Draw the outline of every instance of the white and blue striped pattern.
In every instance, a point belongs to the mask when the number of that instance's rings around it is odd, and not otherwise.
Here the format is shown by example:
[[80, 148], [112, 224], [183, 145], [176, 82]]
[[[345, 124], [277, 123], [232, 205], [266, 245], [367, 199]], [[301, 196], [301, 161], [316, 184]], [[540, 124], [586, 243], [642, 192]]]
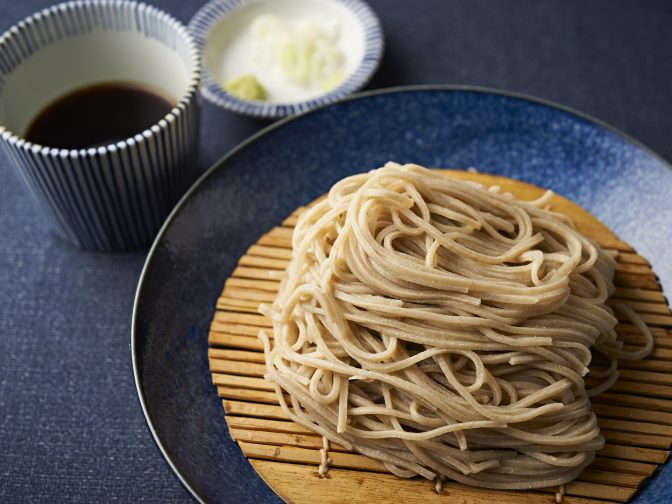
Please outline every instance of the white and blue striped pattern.
[[65, 239], [82, 248], [103, 251], [139, 249], [150, 242], [174, 204], [194, 178], [198, 130], [198, 89], [200, 82], [200, 57], [195, 43], [185, 27], [171, 16], [151, 6], [124, 0], [91, 0], [63, 3], [42, 11], [20, 22], [0, 37], [0, 94], [12, 71], [42, 48], [60, 40], [96, 30], [131, 31], [152, 39], [168, 47], [189, 66], [191, 75], [187, 91], [172, 110], [157, 124], [133, 137], [105, 147], [73, 150], [51, 148], [29, 143], [0, 123], [1, 143], [5, 152], [56, 232]]
[[[380, 21], [368, 4], [361, 0], [330, 0], [348, 8], [363, 26], [365, 48], [361, 64], [336, 89], [315, 98], [301, 102], [282, 104], [242, 100], [226, 92], [213, 78], [208, 71], [207, 66], [204, 68], [202, 93], [204, 97], [216, 105], [244, 115], [263, 118], [278, 118], [299, 113], [326, 104], [334, 102], [362, 88], [374, 74], [382, 60], [384, 49], [384, 38]], [[235, 9], [256, 0], [212, 0], [197, 12], [190, 22], [188, 26], [202, 52], [210, 32], [223, 17]]]

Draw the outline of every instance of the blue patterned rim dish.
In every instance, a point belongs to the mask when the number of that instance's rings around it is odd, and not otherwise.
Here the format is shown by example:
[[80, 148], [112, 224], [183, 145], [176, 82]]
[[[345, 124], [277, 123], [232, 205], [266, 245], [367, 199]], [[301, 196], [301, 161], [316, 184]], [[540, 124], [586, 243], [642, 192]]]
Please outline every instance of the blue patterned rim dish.
[[[216, 105], [244, 115], [265, 118], [278, 118], [296, 114], [323, 105], [334, 102], [362, 88], [374, 74], [382, 59], [384, 48], [384, 40], [382, 28], [379, 19], [370, 7], [363, 0], [327, 0], [347, 8], [356, 18], [361, 25], [364, 36], [364, 54], [359, 65], [338, 87], [315, 98], [304, 101], [288, 103], [257, 102], [240, 99], [226, 92], [216, 81], [208, 70], [207, 65], [204, 65], [202, 95]], [[195, 38], [200, 50], [204, 52], [211, 32], [223, 18], [239, 8], [255, 2], [257, 0], [212, 0], [199, 10], [189, 23], [189, 29]]]
[[[196, 498], [203, 501], [262, 504], [282, 502], [257, 475], [227, 431], [222, 404], [213, 385], [208, 365], [208, 335], [215, 305], [225, 281], [249, 246], [298, 207], [325, 193], [334, 182], [348, 175], [374, 169], [389, 160], [420, 163], [431, 167], [476, 168], [480, 171], [515, 178], [551, 189], [586, 208], [650, 261], [668, 295], [672, 286], [672, 264], [668, 259], [672, 240], [672, 166], [633, 139], [599, 121], [565, 107], [523, 95], [471, 87], [444, 86], [391, 89], [366, 93], [275, 123], [235, 148], [204, 174], [175, 207], [152, 246], [139, 281], [132, 321], [131, 348], [139, 399], [152, 434], [171, 467]], [[672, 502], [672, 465], [664, 464], [634, 498], [636, 503]]]
[[[185, 26], [168, 14], [146, 4], [129, 1], [92, 0], [63, 3], [43, 10], [19, 22], [0, 37], [0, 144], [56, 233], [77, 246], [92, 250], [124, 250], [137, 249], [149, 243], [174, 204], [194, 179], [198, 129], [198, 90], [200, 82], [200, 56], [195, 43]], [[22, 138], [33, 118], [50, 103], [77, 88], [98, 83], [120, 80], [138, 82], [163, 90], [175, 98], [176, 104], [158, 123], [132, 137], [102, 147], [75, 149], [60, 149], [39, 145]]]

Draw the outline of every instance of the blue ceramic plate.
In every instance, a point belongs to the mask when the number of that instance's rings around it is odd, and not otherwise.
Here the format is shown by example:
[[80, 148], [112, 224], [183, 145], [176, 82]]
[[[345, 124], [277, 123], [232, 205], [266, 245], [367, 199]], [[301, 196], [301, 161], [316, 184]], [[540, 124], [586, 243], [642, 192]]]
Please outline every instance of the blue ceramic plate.
[[[368, 93], [274, 124], [241, 145], [209, 170], [177, 205], [153, 244], [140, 280], [134, 308], [132, 346], [136, 383], [147, 421], [164, 456], [189, 490], [203, 501], [253, 503], [281, 502], [250, 467], [227, 433], [221, 404], [211, 383], [206, 352], [208, 328], [222, 284], [249, 245], [300, 205], [310, 202], [344, 176], [378, 167], [388, 160], [415, 162], [434, 167], [472, 167], [548, 187], [588, 209], [650, 260], [669, 292], [672, 276], [668, 253], [672, 245], [672, 167], [640, 144], [596, 120], [547, 102], [508, 93], [469, 88], [431, 88], [423, 87]], [[638, 496], [636, 502], [669, 502], [672, 497], [672, 471], [666, 465]]]

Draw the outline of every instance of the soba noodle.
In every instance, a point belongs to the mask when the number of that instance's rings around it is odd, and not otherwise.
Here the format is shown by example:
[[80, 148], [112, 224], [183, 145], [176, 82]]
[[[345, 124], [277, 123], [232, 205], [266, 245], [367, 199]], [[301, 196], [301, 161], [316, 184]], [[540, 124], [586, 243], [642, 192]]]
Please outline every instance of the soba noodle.
[[[279, 403], [290, 418], [326, 438], [319, 472], [325, 472], [327, 440], [383, 462], [390, 472], [403, 477], [418, 476], [498, 489], [525, 489], [561, 485], [575, 478], [605, 443], [588, 397], [609, 387], [617, 379], [617, 359], [638, 359], [651, 352], [652, 336], [642, 321], [635, 321], [646, 339], [643, 348], [633, 352], [625, 351], [615, 335], [615, 309], [636, 320], [631, 309], [607, 301], [613, 289], [614, 258], [574, 229], [569, 219], [546, 208], [551, 192], [534, 201], [520, 201], [496, 188], [460, 181], [418, 166], [388, 163], [385, 167], [339, 181], [326, 198], [301, 216], [293, 234], [293, 256], [274, 305], [263, 310], [273, 320], [273, 342], [263, 332], [268, 379], [275, 383]], [[602, 355], [603, 366], [590, 371], [602, 384], [589, 391], [583, 384], [594, 352]]]

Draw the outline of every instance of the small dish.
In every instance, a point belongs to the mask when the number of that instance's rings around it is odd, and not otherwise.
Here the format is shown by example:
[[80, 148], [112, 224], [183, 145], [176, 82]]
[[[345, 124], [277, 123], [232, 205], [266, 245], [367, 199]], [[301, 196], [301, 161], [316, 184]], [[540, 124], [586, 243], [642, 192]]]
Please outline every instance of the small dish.
[[[278, 118], [294, 114], [335, 101], [362, 88], [374, 74], [382, 58], [384, 47], [383, 32], [378, 18], [368, 5], [361, 0], [212, 0], [197, 12], [188, 26], [203, 54], [204, 68], [202, 95], [216, 105], [244, 115], [265, 118]], [[262, 63], [250, 56], [254, 42], [250, 25], [261, 16], [271, 16], [289, 25], [310, 19], [324, 19], [336, 26], [338, 32], [337, 46], [343, 57], [343, 76], [339, 84], [328, 90], [304, 87], [288, 82], [281, 82], [277, 72], [273, 73]], [[265, 100], [250, 100], [242, 99], [226, 91], [222, 84], [245, 74], [253, 74], [269, 92]]]

